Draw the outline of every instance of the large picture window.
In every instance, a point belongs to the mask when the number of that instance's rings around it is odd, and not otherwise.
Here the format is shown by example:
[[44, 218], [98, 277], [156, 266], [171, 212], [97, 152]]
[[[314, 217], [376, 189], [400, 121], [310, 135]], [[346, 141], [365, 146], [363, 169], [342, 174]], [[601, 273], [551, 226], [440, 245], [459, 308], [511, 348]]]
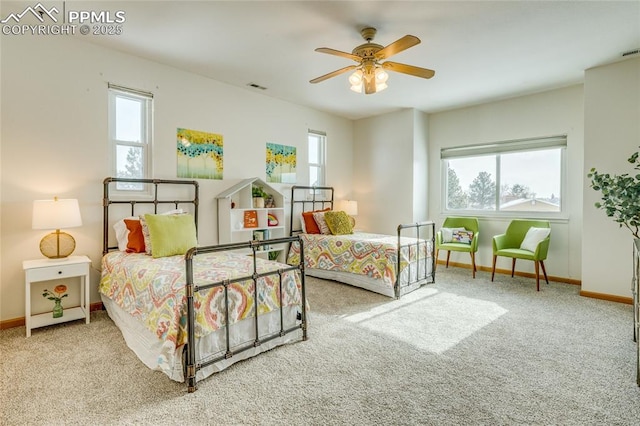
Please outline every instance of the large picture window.
[[557, 137], [521, 140], [482, 145], [459, 147], [442, 149], [441, 154], [443, 173], [443, 209], [448, 212], [474, 211], [507, 213], [512, 212], [521, 212], [545, 214], [562, 212], [563, 179], [566, 143], [566, 136]]
[[[111, 161], [111, 175], [116, 177], [131, 178], [151, 178], [152, 114], [152, 94], [116, 86], [110, 84], [108, 89], [109, 93], [109, 133]], [[142, 191], [146, 189], [144, 185], [117, 182], [116, 190], [133, 191]]]

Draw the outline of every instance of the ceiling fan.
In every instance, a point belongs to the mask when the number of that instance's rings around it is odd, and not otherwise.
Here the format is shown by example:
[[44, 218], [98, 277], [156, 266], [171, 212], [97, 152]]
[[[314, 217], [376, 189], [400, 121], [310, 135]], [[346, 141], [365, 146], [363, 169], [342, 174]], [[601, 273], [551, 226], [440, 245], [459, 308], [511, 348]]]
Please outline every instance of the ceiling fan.
[[315, 49], [315, 51], [347, 58], [356, 61], [359, 65], [351, 65], [310, 80], [310, 83], [318, 83], [328, 79], [353, 70], [356, 70], [349, 78], [352, 90], [359, 92], [364, 88], [365, 94], [372, 94], [385, 89], [388, 76], [385, 70], [397, 72], [428, 79], [434, 76], [435, 71], [428, 69], [390, 61], [380, 62], [391, 56], [401, 52], [420, 43], [420, 39], [412, 35], [407, 35], [384, 47], [372, 42], [377, 31], [375, 28], [367, 27], [360, 32], [366, 43], [355, 47], [351, 53], [323, 47]]

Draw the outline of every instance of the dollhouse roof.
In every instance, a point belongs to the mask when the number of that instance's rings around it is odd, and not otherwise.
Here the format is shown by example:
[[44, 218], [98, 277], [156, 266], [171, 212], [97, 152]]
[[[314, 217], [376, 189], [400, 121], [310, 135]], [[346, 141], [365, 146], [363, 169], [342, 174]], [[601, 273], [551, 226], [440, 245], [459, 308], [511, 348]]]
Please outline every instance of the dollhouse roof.
[[245, 179], [235, 184], [229, 188], [219, 194], [215, 197], [219, 199], [225, 198], [229, 198], [241, 190], [251, 185], [256, 184], [263, 187], [268, 192], [275, 194], [280, 194], [280, 192], [259, 178], [256, 177], [252, 178]]

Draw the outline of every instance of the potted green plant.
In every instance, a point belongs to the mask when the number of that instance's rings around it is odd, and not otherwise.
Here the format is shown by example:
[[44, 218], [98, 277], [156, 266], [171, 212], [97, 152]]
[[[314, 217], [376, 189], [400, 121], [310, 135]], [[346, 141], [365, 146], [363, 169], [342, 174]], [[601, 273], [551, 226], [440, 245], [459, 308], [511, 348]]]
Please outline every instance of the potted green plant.
[[270, 195], [259, 185], [253, 185], [252, 187], [253, 207], [256, 208], [264, 208], [265, 198], [266, 198]]
[[[591, 179], [591, 186], [595, 191], [600, 191], [602, 196], [601, 201], [595, 203], [595, 207], [604, 210], [608, 217], [612, 217], [614, 221], [618, 223], [620, 227], [625, 227], [630, 230], [636, 240], [640, 237], [640, 173], [633, 176], [627, 173], [616, 175], [611, 175], [608, 173], [600, 173], [593, 167], [588, 174], [587, 177]], [[628, 162], [634, 165], [634, 169], [640, 171], [639, 152], [636, 152], [628, 158]]]

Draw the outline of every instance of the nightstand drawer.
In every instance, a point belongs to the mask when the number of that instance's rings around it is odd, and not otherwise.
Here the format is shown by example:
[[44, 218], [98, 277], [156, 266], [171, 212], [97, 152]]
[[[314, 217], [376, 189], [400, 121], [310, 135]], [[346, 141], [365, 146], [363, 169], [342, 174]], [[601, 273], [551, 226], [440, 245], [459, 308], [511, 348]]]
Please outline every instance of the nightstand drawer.
[[30, 269], [26, 271], [27, 280], [32, 282], [50, 280], [71, 277], [76, 277], [81, 275], [85, 275], [88, 273], [89, 263], [84, 263], [82, 264], [58, 265], [54, 267], [46, 267]]

